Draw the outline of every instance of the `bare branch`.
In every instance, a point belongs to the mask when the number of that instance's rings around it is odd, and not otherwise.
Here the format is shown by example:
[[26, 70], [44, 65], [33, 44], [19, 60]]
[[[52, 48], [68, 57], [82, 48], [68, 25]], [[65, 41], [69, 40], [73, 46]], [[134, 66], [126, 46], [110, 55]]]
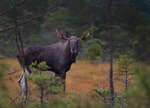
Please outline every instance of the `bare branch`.
[[[61, 2], [57, 5], [56, 5], [53, 7], [46, 9], [43, 10], [38, 13], [34, 16], [27, 20], [23, 22], [18, 24], [17, 26], [20, 26], [25, 24], [37, 18], [45, 15], [46, 14], [48, 13], [44, 13], [48, 11], [49, 12], [53, 10], [60, 5], [61, 5], [62, 2]], [[8, 28], [4, 28], [3, 30], [0, 30], [0, 33], [10, 30], [16, 28], [16, 25]], [[64, 0], [62, 0], [62, 1], [63, 1]]]
[[8, 12], [21, 5], [25, 0], [23, 0], [14, 6], [6, 10], [1, 13], [0, 12], [0, 16]]
[[13, 100], [9, 105], [10, 105], [16, 101], [21, 95], [23, 91], [21, 91], [19, 95], [14, 99]]
[[21, 71], [21, 69], [17, 69], [19, 70], [16, 70], [10, 73], [4, 74], [7, 75], [11, 75], [17, 72]]
[[[18, 24], [17, 26], [20, 26], [29, 22], [30, 21], [35, 19], [43, 15], [40, 15], [46, 11], [48, 10], [46, 9], [42, 11], [37, 14], [31, 18], [23, 22]], [[16, 28], [16, 25], [8, 28], [6, 28], [2, 30], [0, 30], [0, 33], [3, 32]]]

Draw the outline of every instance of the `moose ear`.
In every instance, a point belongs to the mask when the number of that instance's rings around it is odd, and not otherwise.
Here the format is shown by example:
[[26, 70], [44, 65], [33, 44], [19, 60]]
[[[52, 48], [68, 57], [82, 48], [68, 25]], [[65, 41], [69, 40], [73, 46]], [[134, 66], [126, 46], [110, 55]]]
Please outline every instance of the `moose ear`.
[[67, 30], [66, 33], [66, 37], [70, 37], [70, 34]]
[[83, 33], [78, 33], [77, 37], [80, 38], [81, 38], [82, 34]]

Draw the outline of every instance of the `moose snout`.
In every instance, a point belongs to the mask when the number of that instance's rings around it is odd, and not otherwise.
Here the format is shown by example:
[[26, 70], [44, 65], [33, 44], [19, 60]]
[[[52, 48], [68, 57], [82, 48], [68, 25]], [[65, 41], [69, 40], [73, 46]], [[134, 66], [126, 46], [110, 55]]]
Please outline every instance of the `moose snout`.
[[76, 54], [77, 52], [78, 51], [74, 48], [72, 48], [71, 51], [71, 53]]

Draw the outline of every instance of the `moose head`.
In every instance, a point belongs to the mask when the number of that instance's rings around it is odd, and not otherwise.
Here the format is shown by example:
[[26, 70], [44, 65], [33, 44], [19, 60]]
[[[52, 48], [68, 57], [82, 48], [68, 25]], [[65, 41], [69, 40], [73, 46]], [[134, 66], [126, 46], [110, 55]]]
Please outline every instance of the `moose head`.
[[66, 37], [63, 36], [63, 31], [61, 31], [61, 35], [60, 36], [57, 29], [55, 29], [58, 37], [61, 39], [68, 40], [68, 44], [70, 48], [70, 50], [72, 57], [73, 62], [77, 61], [76, 60], [76, 56], [78, 55], [78, 40], [83, 40], [89, 37], [90, 35], [89, 31], [86, 37], [85, 34], [83, 31], [83, 35], [80, 33], [79, 32], [77, 37], [75, 36], [71, 36], [69, 37], [70, 34], [67, 30], [66, 33]]

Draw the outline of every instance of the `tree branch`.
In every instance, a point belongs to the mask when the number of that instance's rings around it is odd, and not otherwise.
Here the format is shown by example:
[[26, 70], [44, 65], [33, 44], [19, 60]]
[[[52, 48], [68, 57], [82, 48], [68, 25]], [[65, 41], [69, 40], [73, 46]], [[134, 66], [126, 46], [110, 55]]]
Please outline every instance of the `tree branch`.
[[[55, 8], [58, 7], [59, 5], [61, 5], [62, 2], [63, 2], [63, 0], [59, 4], [54, 6], [55, 6], [47, 9], [45, 9], [36, 14], [35, 16], [31, 17], [31, 18], [21, 23], [20, 23], [17, 26], [20, 26], [23, 25], [37, 18], [43, 16], [48, 13], [45, 13], [45, 12], [47, 12], [47, 11], [49, 12], [55, 9]], [[6, 29], [0, 30], [0, 33], [16, 28], [16, 25], [8, 28], [5, 28]], [[44, 13], [45, 13], [45, 14]]]
[[23, 91], [21, 91], [19, 95], [14, 99], [12, 101], [9, 105], [10, 105], [16, 101], [21, 95]]
[[14, 6], [6, 10], [1, 13], [0, 12], [0, 16], [8, 12], [21, 5], [25, 0], [23, 0]]
[[[48, 10], [46, 9], [42, 11], [36, 14], [36, 15], [29, 19], [23, 22], [18, 24], [17, 26], [20, 26], [29, 22], [30, 21], [35, 19], [43, 15], [40, 15], [46, 11]], [[16, 26], [11, 26], [13, 27], [6, 28], [2, 30], [0, 30], [0, 33], [3, 32], [16, 28]]]
[[11, 75], [19, 71], [21, 71], [21, 69], [17, 69], [19, 70], [16, 70], [10, 73], [4, 75]]

